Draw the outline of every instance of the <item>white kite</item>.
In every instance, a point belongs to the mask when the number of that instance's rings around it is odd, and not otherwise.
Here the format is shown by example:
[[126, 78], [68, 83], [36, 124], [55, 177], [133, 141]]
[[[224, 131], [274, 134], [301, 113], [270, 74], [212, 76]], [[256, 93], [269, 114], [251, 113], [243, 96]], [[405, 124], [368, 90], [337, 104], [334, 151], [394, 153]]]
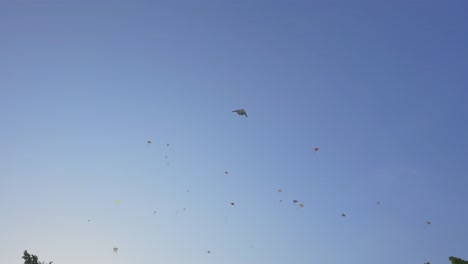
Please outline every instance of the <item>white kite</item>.
[[119, 248], [115, 247], [113, 249], [113, 256], [112, 263], [118, 263], [118, 249]]

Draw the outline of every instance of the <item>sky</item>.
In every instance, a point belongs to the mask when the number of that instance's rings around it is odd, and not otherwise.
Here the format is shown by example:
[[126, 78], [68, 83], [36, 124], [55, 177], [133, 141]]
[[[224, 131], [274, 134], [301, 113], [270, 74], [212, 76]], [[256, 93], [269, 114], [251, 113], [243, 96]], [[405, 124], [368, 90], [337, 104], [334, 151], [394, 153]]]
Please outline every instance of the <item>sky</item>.
[[[467, 0], [435, 1], [324, 1], [229, 1], [219, 0], [177, 1], [116, 1], [2, 0], [0, 6], [0, 262], [21, 264], [24, 250], [56, 264], [164, 263], [168, 264], [351, 263], [448, 263], [449, 255], [468, 259], [468, 215], [466, 195], [468, 163], [468, 31]], [[249, 117], [231, 112], [243, 108]]]

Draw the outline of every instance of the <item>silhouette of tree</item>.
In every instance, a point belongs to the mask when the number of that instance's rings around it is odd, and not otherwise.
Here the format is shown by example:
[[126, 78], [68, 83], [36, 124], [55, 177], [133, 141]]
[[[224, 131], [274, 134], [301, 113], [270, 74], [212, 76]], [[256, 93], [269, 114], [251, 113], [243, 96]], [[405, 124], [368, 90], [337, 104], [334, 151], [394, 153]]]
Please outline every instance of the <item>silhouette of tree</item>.
[[[47, 264], [46, 262], [41, 262], [39, 261], [37, 256], [35, 255], [30, 255], [25, 249], [23, 257], [24, 261], [24, 264]], [[52, 261], [48, 263], [48, 264], [52, 264], [53, 263]]]
[[449, 260], [450, 260], [452, 264], [468, 264], [468, 261], [462, 260], [462, 259], [451, 256], [450, 255]]

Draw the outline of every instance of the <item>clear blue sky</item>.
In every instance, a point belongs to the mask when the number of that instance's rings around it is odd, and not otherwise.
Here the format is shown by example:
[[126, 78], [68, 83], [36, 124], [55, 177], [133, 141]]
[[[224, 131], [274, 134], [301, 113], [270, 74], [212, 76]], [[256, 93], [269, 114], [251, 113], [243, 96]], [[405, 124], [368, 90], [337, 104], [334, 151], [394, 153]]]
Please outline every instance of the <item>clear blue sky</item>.
[[[0, 263], [20, 263], [24, 249], [53, 264], [113, 264], [113, 247], [119, 247], [118, 263], [215, 264], [354, 263], [358, 264], [447, 263], [450, 255], [468, 259], [468, 215], [466, 193], [468, 182], [468, 1], [94, 1], [4, 1], [0, 3]], [[245, 107], [248, 118], [230, 112]], [[291, 202], [294, 198], [305, 205], [301, 208]]]

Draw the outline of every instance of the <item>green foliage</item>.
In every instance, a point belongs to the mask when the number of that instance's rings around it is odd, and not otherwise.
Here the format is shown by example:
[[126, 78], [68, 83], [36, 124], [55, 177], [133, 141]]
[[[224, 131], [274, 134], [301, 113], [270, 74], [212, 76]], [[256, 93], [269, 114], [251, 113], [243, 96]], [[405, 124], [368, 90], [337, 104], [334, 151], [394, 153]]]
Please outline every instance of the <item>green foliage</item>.
[[450, 260], [452, 264], [468, 264], [468, 261], [462, 260], [462, 259], [451, 256], [450, 255], [449, 260]]
[[[24, 264], [46, 264], [48, 263], [42, 262], [39, 261], [37, 256], [35, 255], [30, 255], [25, 249], [23, 257], [24, 261]], [[52, 264], [54, 262], [49, 262], [48, 264]]]

